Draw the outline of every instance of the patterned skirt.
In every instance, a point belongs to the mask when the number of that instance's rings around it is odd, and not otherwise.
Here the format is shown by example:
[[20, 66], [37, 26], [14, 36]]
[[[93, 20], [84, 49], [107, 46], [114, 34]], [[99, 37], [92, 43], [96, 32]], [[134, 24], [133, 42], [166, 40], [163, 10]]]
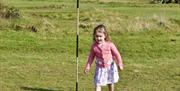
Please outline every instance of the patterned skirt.
[[95, 72], [94, 79], [95, 86], [106, 86], [108, 84], [112, 84], [118, 82], [119, 78], [117, 66], [115, 62], [112, 62], [110, 66], [103, 68], [105, 67], [101, 67], [97, 66], [98, 60], [96, 60], [96, 68]]

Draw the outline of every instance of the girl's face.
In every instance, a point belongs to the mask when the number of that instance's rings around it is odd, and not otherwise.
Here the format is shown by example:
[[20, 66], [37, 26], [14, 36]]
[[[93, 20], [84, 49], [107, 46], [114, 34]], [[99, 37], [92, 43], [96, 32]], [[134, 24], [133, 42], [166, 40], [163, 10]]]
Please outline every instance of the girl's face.
[[105, 34], [102, 32], [97, 32], [95, 35], [95, 41], [100, 44], [104, 43], [105, 41]]

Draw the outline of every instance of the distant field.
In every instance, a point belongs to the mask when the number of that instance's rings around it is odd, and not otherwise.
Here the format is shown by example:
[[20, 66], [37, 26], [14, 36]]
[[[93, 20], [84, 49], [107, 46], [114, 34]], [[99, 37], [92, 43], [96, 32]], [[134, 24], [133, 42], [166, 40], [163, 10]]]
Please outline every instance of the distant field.
[[[180, 87], [180, 59], [180, 5], [176, 4], [149, 4], [149, 0], [80, 0], [80, 24], [79, 47], [79, 91], [93, 91], [94, 89], [93, 83], [94, 63], [90, 75], [84, 75], [83, 71], [92, 41], [92, 31], [94, 26], [101, 23], [105, 24], [108, 28], [110, 34], [113, 41], [119, 50], [123, 58], [125, 67], [123, 71], [119, 73], [122, 79], [115, 85], [115, 91], [179, 91]], [[2, 0], [1, 2], [9, 7], [13, 6], [19, 10], [20, 18], [14, 19], [6, 19], [2, 17], [0, 19], [0, 91], [75, 91], [76, 71], [75, 53], [76, 47], [76, 0]], [[37, 29], [37, 32], [31, 32], [31, 29], [26, 27], [32, 26]], [[103, 87], [103, 91], [108, 91], [107, 87]], [[18, 29], [17, 26], [23, 27]]]

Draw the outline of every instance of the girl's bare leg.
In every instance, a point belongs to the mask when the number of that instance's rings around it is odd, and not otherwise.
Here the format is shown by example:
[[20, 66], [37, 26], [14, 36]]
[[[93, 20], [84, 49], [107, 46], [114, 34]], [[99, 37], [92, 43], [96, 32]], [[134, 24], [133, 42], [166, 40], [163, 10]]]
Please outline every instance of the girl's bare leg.
[[114, 91], [114, 84], [108, 84], [109, 91]]
[[101, 91], [101, 86], [96, 86], [95, 91]]

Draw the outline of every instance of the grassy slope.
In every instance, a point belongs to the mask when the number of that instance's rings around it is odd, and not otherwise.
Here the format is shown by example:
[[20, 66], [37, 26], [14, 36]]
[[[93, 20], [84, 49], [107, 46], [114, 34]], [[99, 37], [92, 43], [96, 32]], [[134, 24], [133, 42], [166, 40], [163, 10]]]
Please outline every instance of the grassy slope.
[[[73, 11], [75, 6], [74, 1], [68, 2], [60, 0], [61, 3], [53, 2], [49, 3], [51, 0], [45, 0], [42, 5], [42, 0], [30, 2], [27, 0], [16, 0], [16, 2], [12, 1], [7, 2], [11, 5], [14, 5], [20, 8], [25, 18], [23, 21], [14, 21], [17, 23], [22, 24], [28, 22], [34, 22], [31, 24], [38, 24], [35, 22], [42, 22], [39, 18], [43, 17], [53, 24], [54, 24], [55, 28], [47, 28], [49, 31], [42, 31], [35, 33], [24, 31], [17, 32], [12, 30], [4, 31], [0, 31], [0, 61], [1, 65], [0, 74], [0, 90], [5, 91], [16, 91], [33, 90], [44, 91], [48, 90], [69, 91], [75, 88], [76, 77], [75, 51], [75, 14]], [[117, 46], [123, 57], [125, 66], [125, 70], [121, 74], [121, 81], [115, 85], [116, 91], [178, 91], [180, 78], [179, 66], [180, 52], [180, 31], [168, 30], [164, 31], [163, 27], [159, 29], [150, 30], [132, 31], [126, 32], [114, 27], [120, 23], [112, 18], [113, 17], [118, 17], [128, 24], [128, 20], [132, 20], [136, 17], [142, 17], [146, 19], [150, 19], [143, 16], [148, 15], [152, 18], [152, 13], [157, 15], [164, 14], [164, 9], [155, 7], [149, 8], [144, 8], [144, 6], [136, 7], [129, 5], [125, 5], [121, 7], [113, 7], [114, 3], [108, 4], [94, 4], [91, 2], [82, 2], [80, 15], [82, 23], [87, 24], [90, 22], [90, 28], [80, 29], [79, 62], [79, 86], [80, 91], [84, 90], [87, 91], [92, 91], [93, 87], [93, 74], [94, 66], [91, 71], [91, 72], [87, 77], [83, 73], [83, 69], [91, 42], [91, 32], [94, 22], [105, 22], [112, 30], [110, 33], [113, 40]], [[174, 8], [167, 8], [165, 16], [169, 19], [180, 20], [178, 7], [174, 6]], [[62, 5], [62, 3], [68, 8], [57, 9], [41, 8], [50, 4], [55, 4]], [[34, 6], [38, 9], [31, 10]], [[119, 26], [126, 27], [120, 24]], [[180, 30], [179, 26], [176, 29]], [[38, 3], [41, 3], [40, 7]]]

